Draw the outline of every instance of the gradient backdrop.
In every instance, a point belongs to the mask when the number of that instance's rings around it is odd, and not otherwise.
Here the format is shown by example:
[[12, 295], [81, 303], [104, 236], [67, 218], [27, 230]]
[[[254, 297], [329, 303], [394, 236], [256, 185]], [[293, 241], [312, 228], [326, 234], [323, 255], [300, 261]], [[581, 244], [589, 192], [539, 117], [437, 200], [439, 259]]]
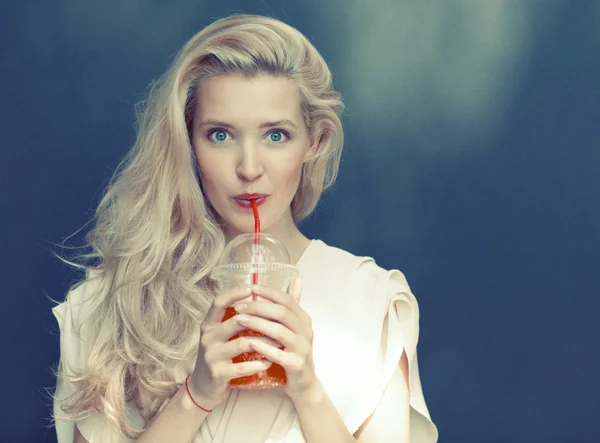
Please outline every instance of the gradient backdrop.
[[302, 30], [327, 59], [347, 106], [344, 117], [347, 139], [338, 183], [303, 227], [307, 234], [357, 254], [374, 256], [381, 265], [403, 270], [421, 306], [420, 368], [425, 395], [443, 442], [538, 442], [553, 443], [598, 441], [596, 421], [600, 408], [599, 298], [600, 189], [600, 1], [573, 0], [424, 0], [196, 1], [121, 0], [3, 1], [0, 5], [1, 70], [0, 75], [0, 249], [1, 291], [0, 442], [55, 442], [54, 431], [44, 429], [50, 406], [43, 389], [54, 385], [49, 369], [58, 359], [58, 331], [46, 295], [61, 299], [74, 274], [49, 255], [48, 248], [81, 227], [90, 218], [104, 184], [133, 141], [133, 105], [142, 98], [150, 81], [164, 71], [183, 42], [212, 21], [235, 11], [275, 15]]

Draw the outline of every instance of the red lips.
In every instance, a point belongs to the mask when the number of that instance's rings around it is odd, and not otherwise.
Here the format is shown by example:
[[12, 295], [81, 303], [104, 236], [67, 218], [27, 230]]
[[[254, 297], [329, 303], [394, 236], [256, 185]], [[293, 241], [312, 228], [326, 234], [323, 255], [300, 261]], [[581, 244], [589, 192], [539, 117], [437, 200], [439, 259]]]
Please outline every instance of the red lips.
[[268, 195], [264, 194], [253, 193], [251, 194], [241, 194], [234, 196], [234, 198], [239, 199], [247, 200], [256, 199], [263, 197], [265, 197]]
[[254, 194], [240, 194], [233, 197], [233, 201], [240, 207], [246, 209], [250, 209], [252, 206], [251, 200], [256, 200], [257, 207], [260, 206], [266, 202], [268, 195], [264, 194], [252, 193]]

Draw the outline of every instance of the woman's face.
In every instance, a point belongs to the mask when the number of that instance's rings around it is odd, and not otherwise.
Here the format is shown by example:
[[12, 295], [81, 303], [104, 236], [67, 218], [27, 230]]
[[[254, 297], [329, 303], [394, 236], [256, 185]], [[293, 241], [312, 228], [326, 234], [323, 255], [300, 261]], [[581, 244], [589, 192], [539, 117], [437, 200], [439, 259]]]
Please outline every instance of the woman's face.
[[263, 76], [248, 78], [233, 75], [215, 77], [201, 81], [197, 94], [197, 104], [193, 122], [192, 139], [205, 195], [220, 218], [226, 234], [229, 238], [243, 232], [254, 232], [254, 220], [248, 194], [259, 194], [266, 197], [258, 200], [262, 231], [283, 235], [294, 226], [290, 206], [299, 184], [303, 163], [309, 160], [312, 152], [301, 109], [299, 89], [293, 80], [285, 77]]

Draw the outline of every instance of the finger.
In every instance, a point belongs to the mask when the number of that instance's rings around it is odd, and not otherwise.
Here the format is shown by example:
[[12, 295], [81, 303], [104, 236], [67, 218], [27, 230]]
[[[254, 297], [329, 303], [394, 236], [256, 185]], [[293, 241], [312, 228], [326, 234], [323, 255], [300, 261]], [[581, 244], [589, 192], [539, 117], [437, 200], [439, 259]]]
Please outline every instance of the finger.
[[302, 366], [302, 358], [298, 355], [292, 352], [280, 349], [258, 341], [252, 341], [251, 346], [254, 350], [264, 356], [267, 360], [278, 364], [287, 370], [298, 371]]
[[[259, 332], [249, 330], [248, 326], [244, 323], [236, 312], [234, 316], [212, 328], [204, 332], [201, 336], [201, 341], [205, 349], [209, 348], [212, 343], [226, 343], [234, 339], [239, 335], [244, 335], [255, 336]], [[275, 346], [281, 343], [274, 342]], [[257, 302], [250, 302], [247, 304], [252, 304]], [[267, 303], [271, 305], [278, 306], [271, 303]]]
[[298, 346], [298, 342], [301, 335], [295, 333], [282, 324], [265, 319], [260, 317], [243, 314], [239, 314], [237, 321], [248, 329], [261, 333], [270, 338], [280, 343], [287, 348], [296, 349]]
[[257, 360], [253, 361], [250, 361], [238, 363], [230, 363], [224, 366], [222, 370], [222, 378], [227, 382], [234, 378], [245, 377], [257, 374], [258, 373], [266, 371], [272, 364], [272, 362], [267, 360]]
[[231, 359], [241, 354], [252, 352], [253, 350], [250, 345], [251, 341], [251, 337], [247, 336], [243, 337], [239, 337], [231, 341], [225, 342], [213, 347], [209, 348], [205, 355], [205, 360], [214, 364], [218, 364], [224, 362], [231, 362]]
[[311, 324], [311, 317], [306, 313], [294, 299], [287, 294], [267, 286], [253, 285], [251, 288], [254, 293], [268, 300], [285, 306], [298, 316], [303, 323]]
[[216, 296], [203, 322], [208, 327], [213, 327], [222, 322], [226, 309], [234, 303], [250, 296], [251, 294], [250, 288], [246, 285], [239, 285], [232, 289]]
[[221, 322], [216, 326], [211, 329], [204, 334], [205, 339], [207, 343], [225, 343], [229, 340], [234, 336], [238, 334], [247, 328], [238, 321], [237, 315], [234, 316], [223, 322]]
[[302, 289], [302, 279], [300, 275], [297, 275], [292, 282], [290, 290], [290, 294], [295, 302], [298, 303], [300, 302]]
[[270, 302], [253, 301], [249, 303], [245, 303], [235, 306], [238, 313], [259, 317], [280, 323], [296, 334], [302, 334], [306, 326], [297, 315], [286, 306]]
[[[210, 351], [215, 353], [215, 359], [222, 360], [231, 361], [233, 358], [245, 353], [253, 353], [254, 351], [250, 344], [255, 340], [256, 340], [274, 347], [282, 346], [281, 344], [267, 337], [246, 336], [242, 336], [227, 342], [215, 349]], [[207, 355], [207, 359], [213, 357]]]
[[250, 289], [254, 293], [269, 301], [286, 306], [296, 302], [290, 297], [290, 295], [275, 288], [269, 286], [257, 285], [252, 285]]

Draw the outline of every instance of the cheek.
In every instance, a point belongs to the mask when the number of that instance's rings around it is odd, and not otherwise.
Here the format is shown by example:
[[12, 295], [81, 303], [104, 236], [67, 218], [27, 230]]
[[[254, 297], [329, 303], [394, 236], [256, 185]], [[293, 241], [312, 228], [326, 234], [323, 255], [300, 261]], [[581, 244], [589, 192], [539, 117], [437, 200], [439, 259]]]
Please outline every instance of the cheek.
[[297, 187], [301, 177], [302, 167], [303, 163], [299, 161], [290, 162], [288, 167], [280, 169], [280, 181], [284, 184], [286, 188], [293, 188], [294, 193], [296, 187]]
[[216, 186], [218, 179], [222, 174], [219, 168], [219, 162], [216, 161], [209, 156], [199, 150], [195, 150], [198, 170], [199, 172], [201, 184], [206, 193], [211, 193]]

